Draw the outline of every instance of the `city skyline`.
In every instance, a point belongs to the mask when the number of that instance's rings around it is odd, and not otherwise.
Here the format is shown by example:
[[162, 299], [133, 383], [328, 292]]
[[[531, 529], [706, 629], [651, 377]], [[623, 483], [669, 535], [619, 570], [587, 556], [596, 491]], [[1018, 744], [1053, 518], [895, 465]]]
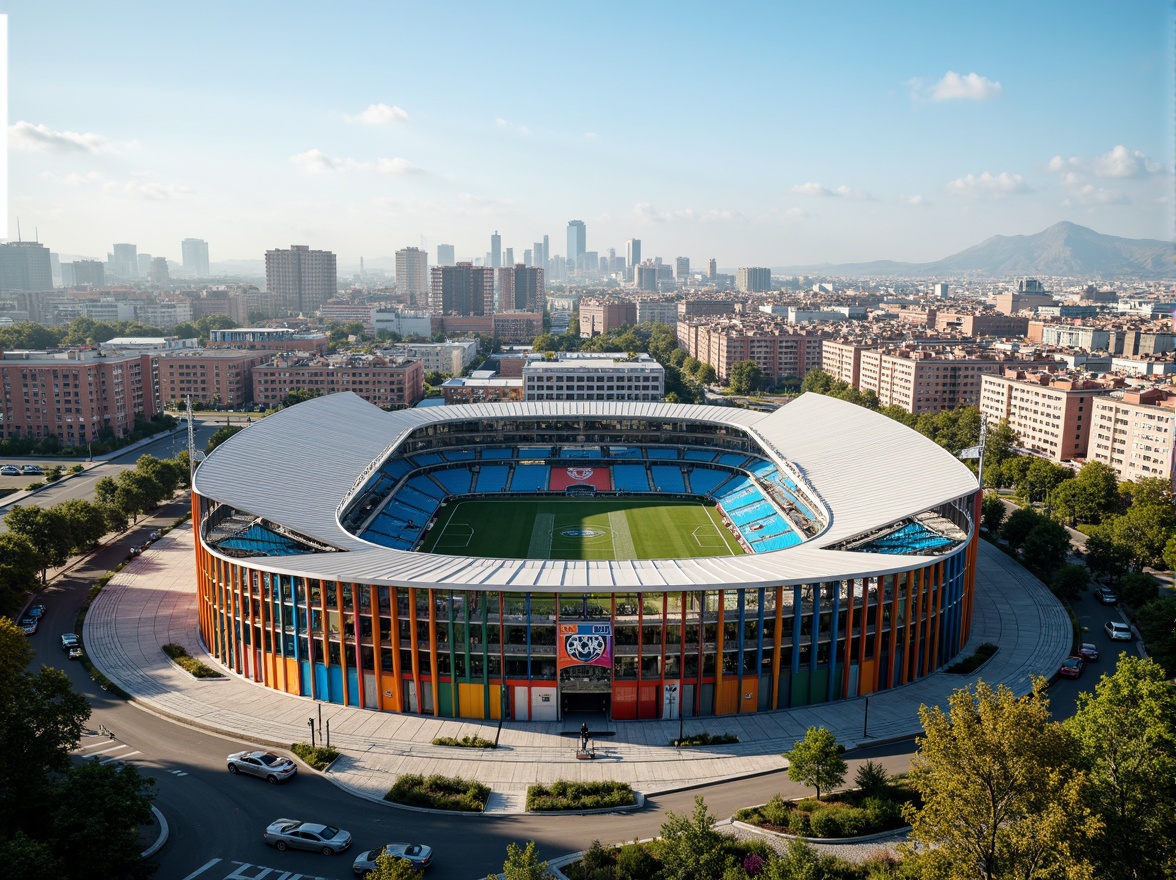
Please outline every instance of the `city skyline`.
[[[266, 250], [297, 243], [338, 254], [341, 266], [392, 259], [397, 249], [454, 243], [458, 260], [481, 258], [494, 231], [515, 255], [549, 235], [562, 245], [569, 219], [585, 221], [588, 251], [604, 253], [639, 238], [645, 255], [727, 267], [938, 259], [995, 235], [1030, 234], [1063, 219], [1127, 238], [1172, 239], [1171, 11], [1158, 1], [1082, 10], [1060, 3], [987, 5], [982, 17], [921, 3], [899, 22], [887, 9], [853, 2], [847, 10], [787, 4], [727, 10], [719, 17], [702, 5], [598, 6], [594, 22], [624, 21], [634, 40], [607, 40], [565, 11], [521, 3], [429, 9], [360, 4], [339, 15], [308, 6], [289, 16], [272, 15], [274, 4], [204, 3], [201, 14], [128, 2], [90, 4], [10, 0], [9, 4], [9, 228], [65, 254], [103, 259], [117, 241], [180, 263], [182, 239], [205, 240], [213, 262], [263, 259]], [[87, 45], [123, 62], [97, 64]], [[529, 51], [502, 54], [504, 40]], [[386, 35], [395, 30], [397, 50], [387, 52]]]

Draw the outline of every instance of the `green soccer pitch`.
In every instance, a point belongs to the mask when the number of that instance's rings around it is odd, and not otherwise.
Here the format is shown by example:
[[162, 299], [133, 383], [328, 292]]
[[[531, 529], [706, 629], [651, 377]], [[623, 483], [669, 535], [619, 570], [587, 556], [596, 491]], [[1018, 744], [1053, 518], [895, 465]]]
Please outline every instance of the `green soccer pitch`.
[[496, 558], [590, 560], [632, 560], [742, 555], [745, 551], [721, 523], [718, 510], [703, 503], [659, 500], [639, 501], [611, 499], [486, 499], [451, 502], [444, 507], [420, 548], [428, 553]]

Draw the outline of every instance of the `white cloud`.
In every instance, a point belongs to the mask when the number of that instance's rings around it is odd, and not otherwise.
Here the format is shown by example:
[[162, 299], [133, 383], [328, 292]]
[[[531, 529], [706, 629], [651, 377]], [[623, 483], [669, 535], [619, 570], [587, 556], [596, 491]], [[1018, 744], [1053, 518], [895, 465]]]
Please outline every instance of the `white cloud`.
[[738, 218], [737, 212], [725, 209], [712, 209], [705, 211], [697, 211], [692, 208], [685, 208], [667, 212], [660, 211], [650, 203], [644, 202], [634, 205], [633, 214], [639, 219], [647, 222], [662, 223], [673, 221], [705, 223], [717, 221], [727, 221]]
[[583, 139], [594, 140], [598, 138], [597, 132], [587, 131], [582, 134]]
[[409, 121], [409, 116], [407, 112], [398, 106], [390, 105], [386, 103], [373, 103], [356, 115], [344, 115], [346, 122], [369, 125], [386, 125], [396, 123], [405, 123]]
[[834, 197], [860, 201], [872, 201], [875, 197], [868, 192], [842, 185], [834, 189], [825, 186], [817, 182], [809, 182], [793, 186], [792, 191], [797, 194], [814, 197]]
[[954, 71], [948, 71], [939, 81], [930, 82], [922, 78], [913, 78], [907, 81], [912, 100], [923, 102], [937, 102], [961, 100], [983, 101], [998, 97], [1002, 91], [1001, 84], [974, 72], [962, 75]]
[[399, 176], [423, 173], [423, 169], [402, 158], [378, 158], [373, 161], [360, 161], [349, 158], [332, 158], [317, 148], [291, 156], [289, 161], [307, 173], [353, 172], [372, 173]]
[[1005, 172], [995, 175], [985, 172], [978, 176], [970, 174], [949, 182], [946, 187], [949, 192], [955, 195], [973, 198], [986, 197], [994, 197], [1031, 192], [1031, 188], [1025, 183], [1021, 175]]
[[514, 123], [499, 116], [495, 121], [497, 127], [504, 130], [509, 130], [522, 135], [529, 135], [532, 133], [530, 128], [526, 125]]
[[1111, 191], [1088, 183], [1074, 188], [1069, 197], [1063, 200], [1063, 206], [1080, 205], [1115, 205], [1130, 204], [1132, 200], [1125, 194]]
[[93, 133], [78, 133], [70, 131], [55, 131], [42, 124], [35, 125], [25, 121], [20, 121], [9, 127], [9, 143], [14, 149], [28, 151], [101, 153], [110, 149], [109, 142], [103, 136]]
[[1142, 151], [1131, 151], [1123, 145], [1118, 145], [1110, 151], [1094, 159], [1091, 164], [1091, 170], [1097, 177], [1126, 178], [1138, 177], [1160, 173], [1161, 163], [1150, 160]]
[[921, 195], [901, 195], [897, 198], [901, 203], [915, 207], [926, 207], [930, 205], [930, 202]]

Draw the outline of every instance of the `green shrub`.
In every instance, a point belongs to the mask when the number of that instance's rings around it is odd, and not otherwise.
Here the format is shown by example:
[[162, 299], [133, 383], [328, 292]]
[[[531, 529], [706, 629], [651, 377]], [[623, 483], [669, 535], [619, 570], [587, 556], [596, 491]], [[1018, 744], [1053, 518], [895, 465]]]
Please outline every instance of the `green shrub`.
[[[197, 678], [218, 678], [223, 677], [221, 673], [197, 659], [190, 656], [185, 648], [180, 644], [170, 643], [162, 646], [163, 652], [178, 665], [190, 674]], [[100, 587], [96, 585], [90, 589], [95, 594]]]
[[813, 833], [810, 823], [810, 812], [800, 809], [796, 809], [791, 812], [788, 818], [787, 828], [790, 833], [797, 836], [809, 836]]
[[339, 753], [335, 748], [324, 746], [314, 746], [304, 743], [294, 743], [290, 746], [292, 752], [314, 769], [322, 771], [326, 769], [333, 761], [339, 757]]
[[497, 747], [494, 742], [475, 736], [470, 736], [466, 735], [458, 739], [446, 736], [434, 738], [431, 744], [442, 746], [472, 748], [488, 748], [493, 749]]
[[945, 672], [953, 674], [968, 674], [974, 671], [998, 651], [998, 646], [992, 643], [984, 643], [971, 655], [944, 668]]
[[620, 782], [572, 782], [561, 780], [546, 786], [539, 784], [529, 786], [527, 792], [526, 809], [532, 812], [601, 809], [635, 805], [636, 799], [630, 784]]
[[616, 854], [616, 873], [617, 877], [634, 878], [644, 878], [653, 876], [661, 866], [648, 848], [639, 844], [633, 843], [622, 846]]
[[865, 814], [861, 809], [843, 804], [825, 804], [811, 814], [809, 820], [813, 836], [823, 838], [842, 838], [860, 835], [867, 826]]
[[739, 743], [738, 736], [726, 733], [718, 735], [713, 735], [704, 732], [684, 738], [680, 740], [677, 739], [671, 740], [670, 745], [676, 747], [688, 747]]
[[885, 768], [871, 759], [862, 764], [858, 769], [855, 775], [855, 783], [865, 796], [874, 795], [885, 791], [889, 784], [889, 775]]
[[490, 792], [490, 788], [474, 780], [433, 775], [426, 778], [418, 774], [408, 774], [400, 777], [385, 796], [385, 800], [406, 805], [467, 812], [483, 812]]

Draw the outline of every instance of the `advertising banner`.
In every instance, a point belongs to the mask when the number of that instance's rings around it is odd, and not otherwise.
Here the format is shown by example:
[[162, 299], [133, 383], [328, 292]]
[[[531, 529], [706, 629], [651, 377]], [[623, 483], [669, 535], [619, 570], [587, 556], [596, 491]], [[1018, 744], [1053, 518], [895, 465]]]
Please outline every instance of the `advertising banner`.
[[561, 671], [564, 667], [583, 665], [604, 667], [611, 670], [612, 662], [611, 623], [560, 623], [557, 645], [557, 666]]

